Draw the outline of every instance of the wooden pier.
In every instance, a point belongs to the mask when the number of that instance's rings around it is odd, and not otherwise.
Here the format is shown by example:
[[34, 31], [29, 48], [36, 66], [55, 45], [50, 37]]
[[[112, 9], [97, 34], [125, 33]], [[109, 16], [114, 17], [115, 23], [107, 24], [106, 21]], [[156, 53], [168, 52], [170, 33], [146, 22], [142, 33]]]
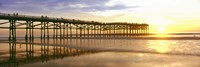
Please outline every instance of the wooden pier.
[[[17, 30], [22, 29], [20, 30], [25, 30], [24, 34], [25, 32], [24, 38], [30, 40], [31, 40], [34, 38], [35, 30], [39, 30], [41, 31], [36, 33], [38, 34], [42, 34], [39, 36], [42, 38], [47, 38], [51, 37], [56, 38], [61, 38], [66, 37], [64, 38], [77, 37], [103, 37], [122, 36], [128, 36], [141, 35], [145, 35], [149, 34], [149, 25], [147, 24], [132, 23], [120, 22], [107, 23], [105, 22], [87, 21], [71, 19], [57, 18], [50, 17], [44, 16], [34, 16], [24, 15], [20, 15], [17, 13], [12, 14], [0, 13], [0, 20], [7, 20], [7, 22], [0, 22], [0, 29], [9, 29], [9, 40], [13, 40], [16, 39], [17, 35], [16, 34]], [[6, 23], [7, 25], [7, 26], [5, 25]], [[2, 26], [3, 25], [5, 26]]]

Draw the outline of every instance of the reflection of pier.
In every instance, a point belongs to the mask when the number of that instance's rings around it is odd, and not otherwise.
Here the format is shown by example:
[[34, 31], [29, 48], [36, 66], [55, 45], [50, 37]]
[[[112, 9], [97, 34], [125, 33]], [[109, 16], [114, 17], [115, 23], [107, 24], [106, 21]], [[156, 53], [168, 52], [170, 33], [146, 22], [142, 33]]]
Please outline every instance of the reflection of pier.
[[[53, 38], [64, 37], [102, 37], [118, 36], [138, 35], [145, 35], [149, 33], [149, 25], [147, 24], [129, 23], [115, 23], [117, 22], [111, 23], [107, 23], [92, 21], [85, 21], [72, 19], [54, 18], [49, 17], [45, 16], [40, 16], [42, 17], [36, 16], [18, 15], [18, 13], [10, 14], [8, 14], [0, 13], [0, 20], [6, 20], [9, 22], [1, 22], [0, 25], [1, 25], [0, 28], [3, 29], [9, 29], [9, 39], [13, 39], [13, 36], [15, 39], [16, 35], [17, 29], [25, 30], [26, 31], [24, 36], [26, 39], [30, 39], [35, 36], [34, 35], [35, 31], [33, 30], [37, 29], [41, 31], [36, 33], [38, 34], [42, 34], [39, 36], [42, 38], [55, 37]], [[9, 24], [9, 26], [8, 26], [5, 24]], [[54, 35], [52, 36], [49, 35]]]
[[[41, 62], [45, 62], [49, 60], [57, 59], [61, 59], [65, 57], [73, 56], [77, 56], [81, 55], [94, 53], [98, 51], [96, 51], [86, 50], [74, 48], [70, 48], [65, 46], [66, 47], [62, 46], [52, 46], [51, 44], [51, 46], [47, 44], [46, 45], [42, 45], [38, 43], [32, 43], [35, 41], [18, 42], [17, 42], [13, 40], [9, 42], [9, 52], [0, 52], [0, 58], [4, 59], [2, 60], [0, 60], [0, 67], [2, 66], [5, 67], [16, 67], [20, 65], [32, 63]], [[16, 49], [17, 45], [25, 46], [25, 49], [21, 50]], [[46, 40], [40, 42], [44, 43], [48, 43], [49, 43], [48, 39], [46, 42], [44, 41]], [[56, 43], [57, 42], [53, 43], [56, 44]], [[39, 44], [37, 45], [36, 45], [34, 44]], [[39, 45], [40, 45], [41, 46], [37, 46]], [[9, 56], [4, 56], [7, 55]]]

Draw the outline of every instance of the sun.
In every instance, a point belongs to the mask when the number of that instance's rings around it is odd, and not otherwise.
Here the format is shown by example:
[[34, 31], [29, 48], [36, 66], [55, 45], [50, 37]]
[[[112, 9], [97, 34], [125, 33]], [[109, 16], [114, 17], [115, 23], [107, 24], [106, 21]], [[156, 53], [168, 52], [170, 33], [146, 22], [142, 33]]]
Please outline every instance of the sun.
[[160, 27], [162, 28], [159, 28], [159, 32], [160, 34], [164, 34], [166, 30], [164, 27]]
[[167, 36], [166, 29], [165, 27], [162, 27], [158, 28], [158, 34], [157, 32], [158, 36], [159, 37], [166, 37]]

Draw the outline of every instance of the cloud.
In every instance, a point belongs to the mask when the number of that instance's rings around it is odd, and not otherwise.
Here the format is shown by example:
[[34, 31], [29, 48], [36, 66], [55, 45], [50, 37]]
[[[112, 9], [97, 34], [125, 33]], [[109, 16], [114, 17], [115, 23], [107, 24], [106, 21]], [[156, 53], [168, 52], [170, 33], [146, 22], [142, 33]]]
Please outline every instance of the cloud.
[[[64, 12], [76, 11], [83, 12], [90, 12], [99, 11], [116, 10], [120, 10], [118, 11], [125, 10], [125, 11], [128, 9], [137, 9], [141, 7], [143, 8], [141, 12], [146, 13], [150, 13], [154, 12], [157, 13], [166, 14], [170, 12], [172, 13], [172, 12], [168, 10], [175, 10], [177, 11], [175, 12], [186, 11], [191, 12], [192, 10], [198, 12], [200, 11], [196, 11], [199, 6], [199, 3], [194, 3], [197, 1], [183, 0], [177, 0], [178, 2], [170, 0], [158, 1], [160, 0], [3, 0], [5, 1], [0, 1], [0, 7], [2, 7], [2, 3], [5, 8], [5, 9], [2, 10], [24, 11], [30, 12], [28, 11], [35, 12], [59, 12], [57, 11]], [[187, 5], [186, 6], [186, 7], [183, 6]], [[179, 3], [180, 2], [182, 3]], [[24, 6], [25, 5], [27, 6]]]
[[52, 12], [54, 11], [58, 11], [63, 12], [61, 11], [70, 12], [70, 11], [74, 12], [78, 11], [79, 12], [90, 12], [99, 11], [114, 10], [120, 10], [130, 8], [135, 8], [139, 6], [137, 6], [131, 7], [123, 5], [124, 4], [119, 4], [112, 6], [106, 6], [106, 3], [110, 0], [100, 0], [102, 1], [96, 0], [91, 0], [87, 1], [79, 0], [76, 1], [72, 0], [62, 1], [62, 0], [60, 1], [59, 2], [57, 1], [52, 3], [52, 2], [47, 3], [49, 4], [45, 4], [47, 5], [46, 8], [47, 9], [51, 10]]
[[69, 5], [69, 7], [74, 8], [82, 8], [91, 7], [89, 5], [83, 4], [73, 4]]
[[[5, 5], [5, 9], [2, 10], [6, 10], [21, 11], [29, 12], [31, 13], [31, 12], [35, 13], [46, 12], [44, 13], [48, 12], [52, 13], [53, 12], [91, 12], [98, 11], [115, 10], [121, 10], [131, 8], [135, 8], [139, 6], [127, 6], [124, 4], [116, 4], [112, 6], [108, 6], [105, 4], [111, 0], [86, 0], [88, 1], [82, 0], [58, 0], [60, 1], [56, 0], [5, 0], [7, 1], [2, 1]], [[27, 6], [24, 6], [25, 5]]]
[[136, 8], [140, 6], [129, 7], [124, 5], [120, 5], [110, 6], [100, 5], [102, 6], [92, 6], [87, 8], [83, 8], [82, 10], [87, 11], [100, 11], [113, 10], [122, 10], [132, 8]]
[[[68, 11], [66, 9], [74, 10], [77, 9], [81, 9], [90, 7], [91, 6], [83, 3], [71, 4], [62, 3], [58, 3], [56, 4], [51, 8], [49, 9], [60, 10], [64, 10]], [[50, 7], [49, 5], [48, 7]]]

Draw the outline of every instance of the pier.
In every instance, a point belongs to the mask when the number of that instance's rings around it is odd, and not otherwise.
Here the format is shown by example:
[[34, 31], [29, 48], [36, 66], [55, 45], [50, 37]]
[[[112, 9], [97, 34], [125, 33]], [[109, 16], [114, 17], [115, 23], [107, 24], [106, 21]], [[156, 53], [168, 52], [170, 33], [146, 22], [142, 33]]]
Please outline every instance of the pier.
[[[80, 37], [104, 37], [123, 36], [130, 36], [141, 35], [145, 35], [149, 34], [149, 25], [147, 24], [141, 23], [136, 23], [118, 22], [109, 22], [111, 23], [92, 21], [88, 21], [73, 19], [56, 18], [52, 17], [44, 16], [37, 16], [21, 15], [17, 13], [12, 14], [0, 13], [0, 20], [8, 21], [6, 22], [0, 22], [0, 29], [9, 29], [9, 40], [13, 40], [16, 39], [17, 35], [17, 33], [16, 35], [17, 30], [25, 30], [24, 35], [25, 33], [24, 37], [26, 40], [30, 40], [34, 39], [34, 35], [35, 33], [40, 34], [40, 38], [61, 38]], [[36, 30], [38, 31], [36, 32], [35, 32]], [[39, 29], [40, 32], [38, 32]]]

